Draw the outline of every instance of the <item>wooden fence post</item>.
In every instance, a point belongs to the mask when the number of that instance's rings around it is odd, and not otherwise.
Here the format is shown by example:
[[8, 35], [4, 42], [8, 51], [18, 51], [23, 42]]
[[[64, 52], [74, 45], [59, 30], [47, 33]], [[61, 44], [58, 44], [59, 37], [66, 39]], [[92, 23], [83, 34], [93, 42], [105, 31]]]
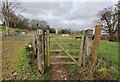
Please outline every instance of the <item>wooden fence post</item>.
[[83, 64], [83, 65], [85, 68], [87, 60], [87, 55], [86, 57], [87, 53], [86, 54], [87, 50], [87, 32], [85, 30], [84, 35], [84, 41], [83, 45], [83, 49], [82, 53], [83, 51], [82, 56], [83, 62], [82, 60]]
[[49, 30], [46, 30], [46, 55], [47, 53], [46, 58], [47, 56], [46, 61], [48, 66], [50, 66], [50, 42], [49, 38], [50, 40], [49, 34]]
[[91, 42], [90, 44], [91, 40], [88, 35], [88, 32], [90, 31], [85, 30], [87, 31], [82, 31], [82, 37], [80, 41], [81, 41], [80, 44], [80, 52], [78, 61], [80, 66], [81, 66], [82, 63], [85, 68], [86, 64], [88, 57], [90, 54], [90, 46]]
[[81, 66], [81, 65], [83, 62], [82, 63], [83, 59], [82, 58], [83, 52], [84, 40], [84, 31], [83, 30], [81, 34], [83, 35], [82, 36], [80, 42], [80, 52], [78, 60], [79, 65]]
[[86, 30], [87, 35], [86, 38], [86, 46], [87, 44], [86, 49], [86, 55], [89, 56], [90, 56], [91, 53], [91, 49], [92, 37], [93, 30]]
[[92, 65], [91, 69], [93, 70], [97, 62], [98, 56], [97, 58], [98, 54], [98, 51], [99, 45], [101, 34], [102, 25], [96, 25], [95, 32], [93, 45], [92, 54], [92, 58], [93, 62], [92, 60]]
[[44, 73], [45, 68], [44, 63], [44, 54], [45, 56], [44, 49], [44, 34], [42, 30], [40, 29], [38, 29], [37, 32], [38, 38], [37, 42], [37, 46], [38, 52], [37, 53], [38, 57], [37, 55], [38, 59], [38, 68], [43, 75]]

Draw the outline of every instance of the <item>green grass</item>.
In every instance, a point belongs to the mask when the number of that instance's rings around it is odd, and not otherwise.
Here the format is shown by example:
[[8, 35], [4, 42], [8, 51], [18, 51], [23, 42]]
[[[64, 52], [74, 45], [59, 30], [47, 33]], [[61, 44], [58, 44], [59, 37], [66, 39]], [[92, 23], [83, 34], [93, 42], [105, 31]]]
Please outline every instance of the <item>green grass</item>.
[[117, 42], [113, 42], [102, 40], [101, 39], [100, 44], [98, 55], [99, 57], [103, 57], [107, 59], [108, 60], [112, 61], [113, 65], [117, 70], [118, 68], [118, 43]]
[[109, 70], [109, 71], [112, 76], [112, 78], [120, 79], [120, 75], [118, 71], [119, 68], [120, 69], [119, 67], [118, 69], [119, 66], [118, 67], [119, 63], [118, 65], [119, 60], [118, 55], [118, 42], [114, 42], [103, 40], [102, 41], [101, 39], [98, 53], [98, 57], [102, 57], [105, 58], [109, 63], [111, 60], [112, 66], [109, 66], [111, 67], [104, 65], [106, 64], [100, 65], [100, 69], [105, 68], [108, 70]]
[[[15, 33], [19, 33], [23, 32], [27, 33], [27, 31], [22, 29], [15, 28], [11, 28], [10, 26], [9, 30], [10, 28], [10, 33], [17, 32]], [[5, 34], [6, 33], [6, 29], [5, 26], [1, 26], [0, 29], [0, 33]]]
[[4, 33], [3, 34], [7, 31], [6, 30], [4, 26], [1, 26], [0, 29], [0, 33]]
[[[6, 30], [5, 26], [1, 26], [0, 28], [0, 32], [5, 33], [6, 31]], [[13, 32], [15, 30], [12, 28], [10, 28], [10, 32]]]
[[21, 75], [20, 79], [25, 80], [46, 80], [50, 74], [52, 69], [48, 67], [46, 68], [45, 73], [44, 75], [40, 74], [40, 73], [37, 66], [38, 65], [37, 62], [37, 58], [28, 58], [27, 56], [28, 54], [24, 49], [20, 56], [19, 60], [19, 64], [18, 68], [20, 75], [21, 73], [20, 77]]

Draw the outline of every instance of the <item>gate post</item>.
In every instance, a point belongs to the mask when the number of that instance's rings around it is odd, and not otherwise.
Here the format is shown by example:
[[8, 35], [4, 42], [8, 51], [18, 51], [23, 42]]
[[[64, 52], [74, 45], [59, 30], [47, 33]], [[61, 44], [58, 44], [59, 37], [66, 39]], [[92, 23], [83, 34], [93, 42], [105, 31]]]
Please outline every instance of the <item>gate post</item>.
[[46, 60], [47, 64], [46, 62], [47, 66], [50, 66], [50, 39], [49, 34], [49, 30], [47, 28], [46, 33], [46, 55], [47, 53], [46, 58], [47, 56]]
[[37, 40], [37, 46], [38, 52], [37, 50], [38, 63], [38, 68], [41, 73], [44, 74], [45, 67], [44, 64], [44, 55], [45, 57], [44, 48], [44, 32], [40, 29], [38, 29], [37, 32], [38, 39]]
[[91, 52], [91, 49], [92, 37], [93, 30], [86, 30], [87, 34], [86, 41], [86, 46], [87, 44], [86, 49], [86, 55], [89, 56], [90, 56]]
[[86, 52], [87, 48], [87, 40], [88, 36], [87, 38], [87, 32], [85, 30], [84, 35], [83, 48], [83, 49], [82, 53], [83, 51], [82, 56], [82, 62], [84, 63], [82, 63], [84, 67], [86, 66], [87, 58], [87, 50]]
[[97, 58], [98, 54], [98, 51], [100, 39], [101, 33], [102, 25], [96, 25], [95, 32], [93, 45], [92, 54], [92, 58], [93, 62], [92, 60], [92, 65], [91, 69], [95, 69], [94, 68], [97, 62], [98, 56]]
[[81, 33], [82, 36], [80, 42], [80, 51], [78, 61], [79, 65], [82, 66], [80, 65], [84, 62], [82, 62], [83, 60], [82, 56], [83, 58], [83, 52], [84, 40], [84, 32], [85, 34], [84, 29]]

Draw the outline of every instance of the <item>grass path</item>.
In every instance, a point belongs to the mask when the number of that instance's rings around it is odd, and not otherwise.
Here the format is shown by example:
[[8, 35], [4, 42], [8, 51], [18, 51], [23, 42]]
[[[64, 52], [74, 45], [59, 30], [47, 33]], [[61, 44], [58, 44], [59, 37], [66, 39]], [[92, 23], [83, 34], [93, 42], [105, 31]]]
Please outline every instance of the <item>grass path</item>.
[[12, 74], [12, 73], [16, 73], [15, 72], [17, 73], [17, 67], [19, 58], [21, 52], [25, 47], [27, 44], [29, 40], [28, 39], [24, 39], [27, 37], [23, 37], [18, 40], [19, 37], [15, 38], [17, 37], [8, 37], [10, 38], [5, 38], [5, 41], [3, 38], [2, 45], [2, 75], [3, 79], [4, 79], [8, 80], [13, 79]]

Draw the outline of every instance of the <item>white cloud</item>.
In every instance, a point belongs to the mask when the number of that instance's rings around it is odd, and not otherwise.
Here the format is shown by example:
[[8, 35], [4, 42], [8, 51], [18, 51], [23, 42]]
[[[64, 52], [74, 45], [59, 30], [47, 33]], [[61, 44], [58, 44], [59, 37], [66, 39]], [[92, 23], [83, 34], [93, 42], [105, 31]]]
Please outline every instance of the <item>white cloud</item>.
[[[70, 28], [74, 30], [86, 29], [87, 28], [93, 27], [95, 23], [93, 22], [97, 19], [97, 15], [100, 10], [106, 7], [114, 5], [116, 3], [110, 2], [58, 2], [60, 3], [54, 2], [23, 2], [22, 4], [23, 8], [27, 9], [26, 10], [20, 13], [23, 15], [28, 18], [32, 19], [36, 19], [43, 20], [47, 21], [52, 27], [57, 28], [63, 27], [68, 28]], [[76, 1], [78, 0], [74, 0]]]
[[26, 2], [117, 2], [119, 0], [21, 0], [19, 1]]

